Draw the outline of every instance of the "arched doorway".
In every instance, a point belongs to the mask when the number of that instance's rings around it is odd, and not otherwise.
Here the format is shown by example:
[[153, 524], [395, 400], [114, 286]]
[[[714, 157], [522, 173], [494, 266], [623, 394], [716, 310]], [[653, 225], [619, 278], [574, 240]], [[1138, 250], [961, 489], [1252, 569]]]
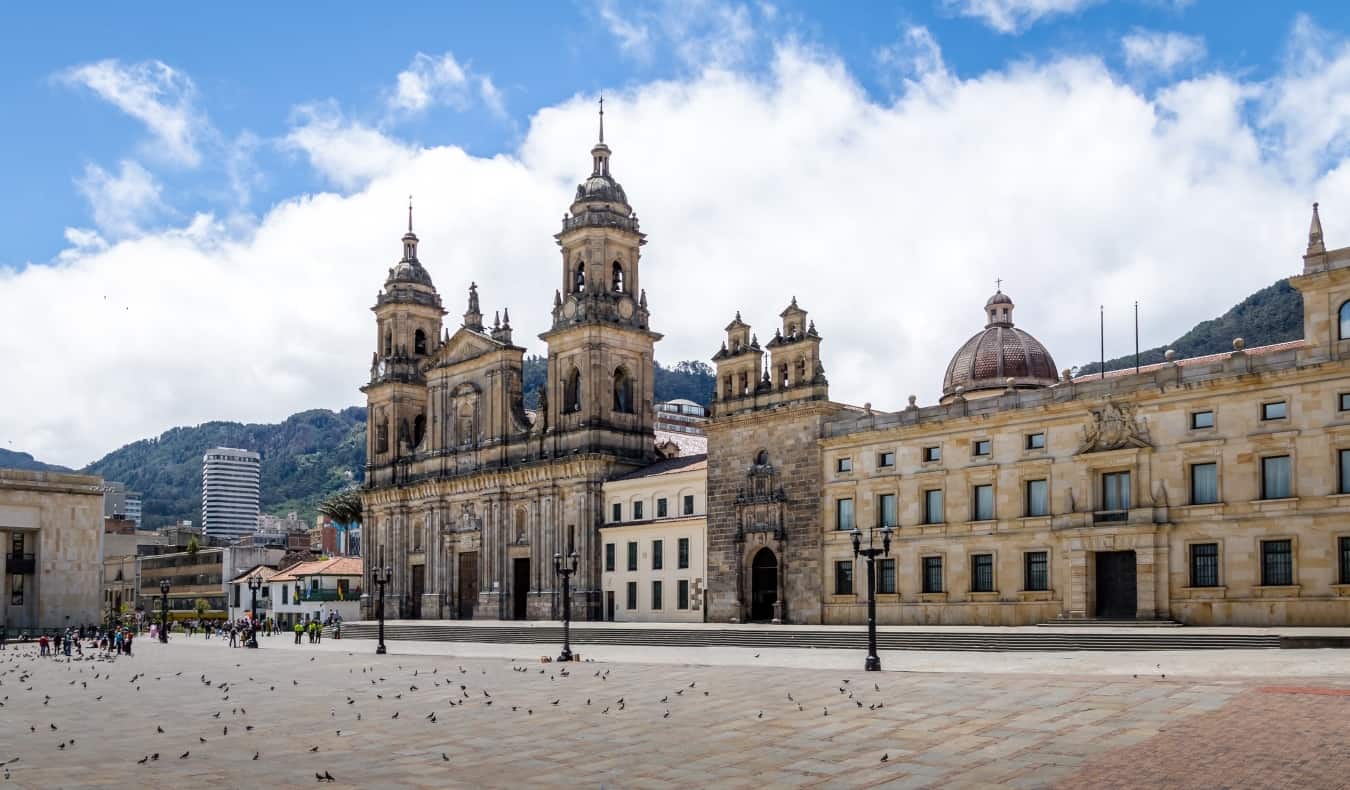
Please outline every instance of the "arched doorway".
[[778, 561], [772, 550], [764, 546], [755, 554], [752, 560], [751, 585], [751, 604], [750, 621], [772, 621], [775, 616], [775, 605], [778, 600]]

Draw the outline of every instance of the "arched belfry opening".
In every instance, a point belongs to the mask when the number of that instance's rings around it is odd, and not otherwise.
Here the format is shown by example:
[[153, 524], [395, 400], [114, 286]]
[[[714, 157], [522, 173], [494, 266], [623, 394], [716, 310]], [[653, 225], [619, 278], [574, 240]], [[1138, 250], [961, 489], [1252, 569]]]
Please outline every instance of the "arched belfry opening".
[[573, 292], [579, 294], [585, 292], [585, 265], [583, 261], [578, 261], [574, 270], [573, 287]]
[[426, 333], [420, 328], [414, 333], [414, 353], [418, 355], [425, 355], [427, 352], [427, 340]]
[[613, 411], [623, 413], [633, 413], [633, 385], [632, 378], [625, 367], [621, 366], [615, 370], [613, 380]]
[[574, 365], [565, 378], [562, 408], [563, 413], [579, 412], [581, 408], [581, 373]]
[[611, 288], [614, 293], [623, 293], [626, 289], [624, 268], [620, 262], [616, 260], [612, 265], [612, 269]]

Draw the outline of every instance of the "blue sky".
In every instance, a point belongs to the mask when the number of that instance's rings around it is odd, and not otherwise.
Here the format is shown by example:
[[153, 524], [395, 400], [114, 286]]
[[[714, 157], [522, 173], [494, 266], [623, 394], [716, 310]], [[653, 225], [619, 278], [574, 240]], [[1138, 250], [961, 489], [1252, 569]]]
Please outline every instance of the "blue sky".
[[1145, 345], [1162, 344], [1298, 267], [1311, 201], [1321, 200], [1330, 245], [1350, 223], [1350, 29], [1342, 4], [1149, 0], [923, 0], [904, 3], [596, 0], [570, 3], [243, 4], [203, 8], [9, 5], [0, 10], [0, 173], [0, 350], [14, 375], [44, 378], [48, 388], [0, 392], [0, 446], [79, 466], [126, 442], [206, 419], [274, 420], [304, 408], [357, 404], [371, 349], [369, 305], [397, 251], [408, 194], [415, 193], [423, 256], [455, 319], [466, 283], [478, 281], [487, 307], [509, 306], [519, 340], [543, 330], [557, 276], [552, 232], [588, 162], [596, 98], [604, 91], [614, 166], [650, 236], [643, 269], [664, 362], [709, 358], [735, 309], [767, 336], [781, 306], [797, 294], [820, 326], [834, 398], [889, 409], [936, 399], [949, 354], [982, 325], [980, 309], [997, 276], [1018, 302], [1018, 324], [1040, 337], [1063, 368], [1096, 358], [1096, 308], [1107, 305], [1109, 355], [1129, 350], [1129, 304], [1140, 300]]

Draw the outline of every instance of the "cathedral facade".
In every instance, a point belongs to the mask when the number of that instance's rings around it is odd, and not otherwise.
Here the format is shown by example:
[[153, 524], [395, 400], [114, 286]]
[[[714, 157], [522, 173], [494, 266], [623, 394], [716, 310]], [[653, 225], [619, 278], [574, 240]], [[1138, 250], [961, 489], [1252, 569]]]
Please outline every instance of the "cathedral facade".
[[374, 569], [389, 568], [385, 615], [392, 618], [540, 619], [557, 617], [561, 606], [553, 557], [577, 554], [572, 610], [577, 620], [600, 617], [600, 545], [597, 531], [603, 516], [603, 481], [656, 461], [653, 397], [654, 345], [662, 336], [650, 329], [646, 295], [641, 287], [640, 257], [645, 238], [623, 188], [610, 174], [610, 149], [604, 142], [602, 114], [600, 140], [592, 150], [592, 172], [578, 190], [555, 238], [560, 251], [558, 288], [553, 296], [551, 328], [539, 336], [547, 345], [547, 378], [537, 410], [525, 408], [522, 369], [525, 349], [514, 343], [509, 312], [495, 312], [489, 326], [475, 285], [469, 283], [463, 319], [453, 333], [442, 324], [447, 311], [420, 258], [411, 212], [399, 262], [391, 268], [375, 304], [375, 346], [368, 383], [361, 388], [368, 400], [367, 463], [364, 503], [365, 616], [374, 616]]

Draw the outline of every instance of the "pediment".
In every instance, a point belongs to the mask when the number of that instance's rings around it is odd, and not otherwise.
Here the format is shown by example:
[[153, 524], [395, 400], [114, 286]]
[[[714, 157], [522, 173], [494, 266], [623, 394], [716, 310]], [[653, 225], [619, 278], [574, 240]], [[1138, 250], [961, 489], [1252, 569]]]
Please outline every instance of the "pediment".
[[469, 329], [462, 327], [436, 352], [435, 366], [451, 366], [498, 351], [507, 346], [492, 338]]

